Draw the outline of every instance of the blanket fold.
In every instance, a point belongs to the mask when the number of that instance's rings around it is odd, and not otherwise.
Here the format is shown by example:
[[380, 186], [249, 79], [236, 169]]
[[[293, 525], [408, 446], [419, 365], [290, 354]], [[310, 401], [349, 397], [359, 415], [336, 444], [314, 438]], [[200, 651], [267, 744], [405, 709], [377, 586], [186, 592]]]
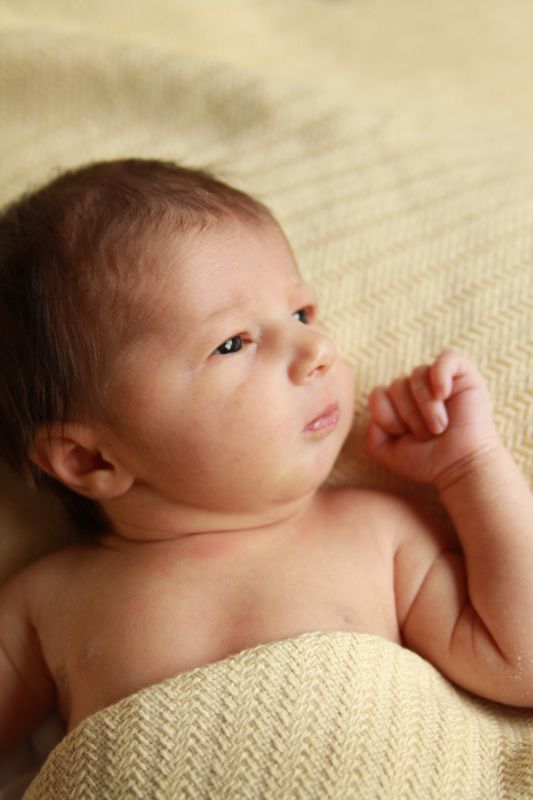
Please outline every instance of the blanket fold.
[[87, 718], [56, 747], [25, 794], [24, 800], [75, 800], [79, 798], [159, 798], [289, 799], [294, 798], [390, 798], [512, 798], [518, 800], [533, 797], [533, 714], [479, 700], [451, 685], [438, 671], [415, 654], [379, 637], [345, 632], [315, 632], [253, 648], [147, 688]]

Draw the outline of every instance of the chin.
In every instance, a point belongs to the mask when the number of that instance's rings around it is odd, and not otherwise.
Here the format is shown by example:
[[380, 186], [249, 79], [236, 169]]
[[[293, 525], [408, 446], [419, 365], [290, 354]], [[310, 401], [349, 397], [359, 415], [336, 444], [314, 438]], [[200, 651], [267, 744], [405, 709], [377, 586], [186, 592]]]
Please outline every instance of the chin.
[[311, 469], [308, 472], [308, 490], [318, 489], [327, 479], [331, 472], [335, 464], [349, 431], [337, 431], [330, 434], [329, 442], [325, 439], [320, 443], [314, 456]]

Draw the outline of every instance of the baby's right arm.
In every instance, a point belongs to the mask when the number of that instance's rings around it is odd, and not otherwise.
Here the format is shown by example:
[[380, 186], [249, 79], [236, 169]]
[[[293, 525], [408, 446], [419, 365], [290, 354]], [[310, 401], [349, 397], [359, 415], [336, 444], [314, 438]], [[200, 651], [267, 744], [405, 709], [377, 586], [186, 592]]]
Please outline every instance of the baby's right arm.
[[56, 699], [55, 685], [45, 662], [37, 633], [31, 621], [29, 610], [28, 593], [31, 589], [28, 583], [27, 572], [23, 571], [0, 587], [0, 755], [13, 747], [28, 733], [53, 709]]

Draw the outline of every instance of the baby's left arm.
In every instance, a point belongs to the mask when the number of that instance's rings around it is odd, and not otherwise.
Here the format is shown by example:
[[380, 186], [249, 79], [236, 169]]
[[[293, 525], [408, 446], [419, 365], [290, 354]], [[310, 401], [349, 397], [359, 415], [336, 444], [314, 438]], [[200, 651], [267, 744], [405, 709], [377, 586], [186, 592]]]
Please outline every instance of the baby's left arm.
[[388, 387], [375, 389], [369, 400], [371, 420], [367, 434], [367, 448], [373, 457], [401, 475], [434, 485], [453, 522], [462, 547], [462, 553], [447, 544], [444, 537], [414, 513], [401, 529], [395, 553], [395, 589], [399, 619], [405, 644], [420, 653], [461, 686], [493, 700], [519, 706], [533, 706], [533, 496], [523, 475], [498, 437], [491, 417], [487, 390], [481, 375], [465, 357], [454, 351], [444, 351], [431, 366], [418, 367], [408, 378], [398, 379]]

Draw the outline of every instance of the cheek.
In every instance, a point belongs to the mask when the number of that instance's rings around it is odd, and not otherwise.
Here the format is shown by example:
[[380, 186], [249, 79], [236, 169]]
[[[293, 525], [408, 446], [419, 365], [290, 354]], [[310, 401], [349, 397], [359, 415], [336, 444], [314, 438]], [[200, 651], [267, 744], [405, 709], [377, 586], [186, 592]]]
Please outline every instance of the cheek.
[[230, 401], [219, 408], [217, 414], [210, 419], [209, 430], [204, 432], [215, 442], [223, 443], [226, 448], [236, 457], [251, 453], [265, 453], [275, 450], [279, 447], [279, 439], [286, 438], [288, 431], [286, 421], [283, 414], [283, 407], [281, 403], [274, 404], [267, 402], [265, 398], [257, 398], [248, 394]]
[[353, 406], [355, 395], [355, 371], [344, 359], [339, 358], [335, 367], [335, 378], [345, 398], [347, 405]]
[[194, 403], [190, 421], [185, 427], [190, 433], [190, 440], [193, 447], [195, 442], [205, 450], [212, 452], [217, 459], [235, 459], [241, 463], [246, 460], [260, 460], [279, 450], [282, 444], [286, 446], [289, 436], [294, 434], [294, 425], [281, 391], [272, 386], [272, 380], [266, 381], [266, 386], [256, 377], [241, 382], [230, 390], [211, 395], [205, 392], [199, 393]]
[[281, 387], [276, 384], [275, 376], [264, 370], [253, 368], [251, 363], [244, 357], [241, 364], [231, 364], [226, 371], [221, 367], [213, 372], [196, 393], [194, 407], [204, 416], [208, 415], [224, 423], [226, 430], [236, 432], [256, 428], [258, 432], [276, 419], [276, 414], [282, 406], [283, 396]]

